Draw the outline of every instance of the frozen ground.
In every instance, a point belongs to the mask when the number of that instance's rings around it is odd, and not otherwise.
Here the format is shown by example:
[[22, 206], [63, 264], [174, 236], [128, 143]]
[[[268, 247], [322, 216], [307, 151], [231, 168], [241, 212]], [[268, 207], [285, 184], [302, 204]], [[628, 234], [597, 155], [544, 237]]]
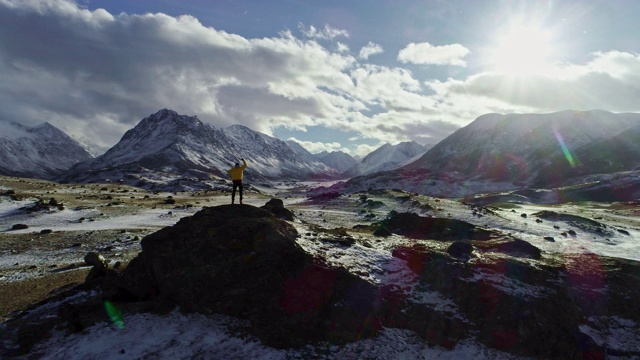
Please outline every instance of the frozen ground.
[[[397, 235], [382, 240], [351, 230], [357, 224], [366, 225], [384, 218], [390, 211], [419, 213], [424, 216], [449, 217], [505, 232], [534, 244], [548, 256], [585, 252], [640, 261], [640, 220], [637, 207], [631, 205], [590, 203], [557, 205], [505, 204], [488, 208], [471, 207], [457, 201], [395, 192], [368, 194], [366, 200], [358, 194], [325, 201], [310, 201], [299, 195], [305, 189], [280, 195], [298, 219], [293, 224], [301, 235], [298, 241], [305, 250], [376, 284], [393, 284], [404, 291], [410, 301], [428, 304], [450, 316], [459, 316], [455, 304], [438, 293], [417, 287], [417, 277], [403, 260], [391, 256], [391, 250], [399, 245], [416, 242]], [[39, 357], [57, 359], [105, 359], [138, 358], [169, 359], [215, 358], [236, 359], [298, 359], [317, 358], [370, 359], [506, 359], [515, 357], [485, 347], [470, 340], [459, 344], [452, 350], [428, 346], [411, 332], [386, 328], [377, 339], [364, 340], [341, 347], [319, 346], [296, 350], [279, 350], [263, 346], [257, 339], [236, 334], [231, 330], [237, 321], [224, 316], [210, 317], [182, 314], [177, 311], [165, 316], [142, 314], [123, 317], [124, 327], [102, 322], [82, 333], [65, 337], [59, 332], [38, 347]], [[76, 200], [79, 190], [57, 185], [54, 196], [84, 203], [57, 210], [28, 213], [20, 209], [34, 203], [37, 193], [16, 201], [7, 196], [0, 196], [0, 282], [20, 281], [30, 277], [47, 276], [48, 266], [54, 262], [59, 270], [67, 265], [81, 262], [85, 252], [109, 249], [105, 255], [110, 261], [129, 259], [140, 251], [139, 238], [193, 214], [203, 207], [229, 203], [229, 194], [152, 194], [145, 200], [141, 194], [122, 193], [120, 205], [105, 206], [104, 193], [93, 201], [86, 200], [93, 190]], [[598, 334], [587, 324], [580, 330], [606, 343], [619, 342], [616, 349], [640, 349], [640, 326], [625, 319], [614, 319], [610, 333]], [[595, 219], [604, 225], [605, 232], [586, 231], [568, 222], [539, 219], [533, 214], [543, 210]], [[313, 225], [328, 229], [345, 228], [356, 242], [350, 247], [319, 239]], [[261, 207], [269, 196], [246, 194], [245, 203]], [[532, 295], [544, 290], [503, 283], [515, 291], [530, 291]], [[288, 188], [283, 184], [275, 189], [259, 189], [264, 194], [273, 195]], [[28, 223], [29, 229], [10, 230], [13, 224]], [[427, 247], [444, 247], [441, 242], [422, 241]], [[624, 333], [624, 342], [611, 338], [616, 332]], [[175, 205], [162, 204], [169, 195], [177, 201]], [[53, 230], [50, 235], [40, 234], [45, 229]], [[569, 230], [575, 230], [575, 235], [564, 236]], [[497, 284], [505, 279], [489, 279]]]
[[412, 332], [395, 329], [384, 329], [378, 338], [359, 341], [343, 346], [311, 346], [295, 350], [281, 350], [264, 346], [256, 338], [235, 336], [227, 330], [239, 321], [223, 316], [207, 317], [200, 315], [184, 315], [177, 312], [162, 317], [149, 314], [139, 314], [127, 318], [123, 329], [110, 324], [104, 323], [94, 326], [88, 333], [76, 334], [67, 337], [57, 334], [38, 348], [39, 356], [49, 359], [140, 359], [268, 359], [272, 360], [285, 359], [493, 359], [515, 359], [515, 357], [484, 347], [471, 341], [461, 342], [452, 350], [428, 346]]

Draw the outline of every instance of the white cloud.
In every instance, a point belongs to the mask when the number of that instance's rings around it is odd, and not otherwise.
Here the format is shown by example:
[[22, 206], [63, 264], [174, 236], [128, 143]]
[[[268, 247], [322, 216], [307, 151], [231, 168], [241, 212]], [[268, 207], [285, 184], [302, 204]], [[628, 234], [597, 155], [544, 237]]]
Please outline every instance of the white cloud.
[[354, 70], [350, 73], [356, 85], [352, 92], [353, 95], [367, 103], [380, 106], [385, 109], [390, 110], [396, 110], [411, 109], [417, 111], [421, 111], [428, 107], [429, 102], [428, 98], [421, 93], [421, 86], [419, 81], [414, 78], [410, 71], [405, 69], [371, 65], [364, 65]]
[[442, 46], [434, 46], [427, 42], [422, 43], [411, 43], [399, 52], [397, 58], [400, 62], [427, 65], [445, 65], [466, 66], [466, 62], [462, 59], [471, 52], [468, 49], [459, 44], [446, 45]]
[[[411, 71], [401, 67], [361, 64], [348, 51], [348, 45], [335, 42], [337, 36], [347, 37], [347, 32], [328, 27], [306, 31], [313, 38], [302, 39], [285, 30], [278, 37], [250, 39], [204, 26], [193, 16], [174, 17], [162, 14], [112, 15], [103, 10], [90, 11], [82, 9], [74, 2], [62, 0], [0, 0], [0, 119], [17, 121], [30, 125], [48, 121], [61, 128], [86, 135], [101, 145], [114, 145], [125, 131], [147, 116], [162, 108], [170, 108], [182, 114], [195, 115], [218, 128], [238, 123], [268, 134], [278, 126], [299, 130], [318, 125], [338, 131], [354, 132], [362, 139], [394, 143], [409, 140], [425, 143], [436, 142], [484, 113], [541, 112], [600, 108], [611, 111], [640, 111], [640, 55], [616, 51], [596, 53], [585, 64], [562, 64], [557, 72], [525, 77], [486, 72], [447, 79], [419, 81]], [[406, 62], [463, 65], [468, 50], [458, 45], [437, 47], [426, 44], [411, 44], [400, 53]], [[318, 150], [336, 150], [338, 145], [320, 142], [314, 145]], [[358, 154], [356, 144], [340, 144]], [[333, 40], [325, 47], [318, 42], [320, 38]], [[429, 72], [419, 74], [428, 79]]]
[[348, 38], [349, 34], [347, 30], [334, 28], [326, 24], [323, 29], [319, 29], [313, 26], [306, 27], [301, 23], [298, 25], [299, 29], [304, 36], [310, 38], [326, 40], [332, 40], [338, 37], [344, 37]]
[[336, 151], [341, 149], [341, 144], [336, 142], [327, 143], [319, 142], [305, 141], [294, 138], [296, 137], [291, 137], [286, 141], [295, 141], [311, 153], [319, 153], [323, 151], [331, 152]]
[[[315, 42], [299, 40], [287, 32], [276, 38], [250, 39], [205, 27], [192, 16], [172, 17], [164, 14], [120, 15], [111, 18], [104, 10], [90, 11], [81, 9], [72, 2], [60, 0], [42, 1], [4, 1], [0, 2], [0, 73], [5, 80], [0, 85], [0, 117], [30, 123], [37, 123], [54, 118], [54, 125], [64, 127], [65, 118], [92, 124], [88, 127], [108, 137], [103, 143], [115, 143], [122, 134], [113, 134], [113, 121], [104, 122], [105, 118], [115, 119], [120, 128], [130, 128], [143, 117], [166, 107], [184, 114], [197, 114], [204, 120], [219, 126], [240, 123], [269, 134], [271, 127], [280, 125], [304, 127], [317, 120], [344, 118], [346, 113], [363, 106], [358, 102], [339, 95], [353, 86], [351, 78], [345, 72], [356, 60], [348, 54], [333, 53]], [[322, 34], [333, 36], [342, 32], [326, 27]], [[33, 31], [35, 26], [46, 31]]]
[[378, 54], [385, 52], [384, 51], [381, 45], [373, 43], [374, 42], [369, 42], [367, 45], [362, 48], [361, 49], [358, 56], [361, 59], [368, 59], [370, 56]]
[[362, 144], [357, 145], [355, 149], [351, 155], [353, 156], [357, 156], [364, 157], [380, 147], [386, 143], [385, 141], [381, 141], [374, 145]]
[[628, 112], [640, 110], [640, 103], [636, 100], [640, 94], [640, 55], [614, 51], [593, 53], [590, 61], [582, 65], [558, 65], [555, 70], [551, 70], [546, 74], [519, 76], [494, 72], [481, 73], [470, 77], [465, 80], [449, 80], [445, 82], [434, 81], [427, 84], [440, 96], [463, 98], [466, 103], [483, 103], [485, 109], [489, 104], [510, 111], [548, 112], [569, 109], [578, 110], [604, 109], [609, 111]]
[[337, 42], [336, 47], [336, 51], [339, 53], [348, 53], [350, 50], [349, 46], [346, 44], [339, 42]]

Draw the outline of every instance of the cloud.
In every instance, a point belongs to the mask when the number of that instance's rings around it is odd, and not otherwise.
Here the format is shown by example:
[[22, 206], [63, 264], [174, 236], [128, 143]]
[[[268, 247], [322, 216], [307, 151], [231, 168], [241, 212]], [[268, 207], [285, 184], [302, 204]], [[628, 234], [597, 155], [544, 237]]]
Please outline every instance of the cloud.
[[387, 142], [381, 141], [380, 142], [374, 145], [362, 144], [357, 145], [355, 151], [350, 155], [355, 156], [357, 156], [364, 157], [369, 154], [373, 151], [377, 149], [381, 146], [385, 144]]
[[346, 44], [339, 42], [337, 42], [336, 47], [336, 51], [339, 53], [348, 53], [350, 50], [349, 46]]
[[[196, 18], [189, 16], [172, 17], [164, 14], [124, 15], [112, 16], [103, 10], [92, 11], [81, 9], [71, 1], [0, 1], [0, 73], [5, 80], [0, 85], [0, 117], [34, 124], [53, 118], [55, 125], [66, 126], [65, 122], [86, 122], [90, 128], [109, 137], [104, 143], [115, 143], [124, 131], [137, 123], [141, 118], [167, 106], [183, 114], [197, 114], [204, 120], [219, 126], [240, 123], [268, 133], [269, 127], [294, 123], [294, 127], [306, 126], [312, 118], [322, 120], [362, 106], [335, 94], [352, 87], [352, 80], [343, 71], [350, 68], [355, 61], [350, 55], [334, 53], [312, 41], [301, 41], [287, 32], [276, 38], [250, 39], [203, 26]], [[328, 27], [323, 32], [332, 36], [340, 32]], [[336, 89], [327, 93], [320, 88]], [[118, 126], [114, 135], [114, 121]]]
[[[162, 108], [170, 108], [182, 114], [193, 115], [219, 128], [238, 123], [268, 134], [278, 127], [304, 131], [307, 127], [321, 127], [356, 135], [369, 143], [414, 140], [421, 143], [435, 143], [484, 113], [543, 112], [600, 108], [611, 111], [640, 111], [640, 55], [616, 51], [593, 53], [585, 64], [560, 64], [554, 72], [541, 75], [521, 77], [493, 72], [465, 73], [456, 78], [436, 79], [428, 71], [420, 72], [420, 81], [408, 68], [360, 63], [345, 45], [334, 40], [339, 37], [347, 38], [348, 32], [326, 26], [322, 29], [310, 27], [304, 31], [309, 37], [297, 37], [285, 30], [276, 37], [251, 39], [205, 26], [192, 16], [110, 14], [103, 10], [88, 11], [69, 0], [0, 0], [0, 119], [32, 125], [47, 121], [67, 131], [90, 138], [102, 146], [115, 144], [125, 132], [145, 117]], [[436, 46], [424, 43], [408, 45], [397, 57], [403, 63], [465, 65], [463, 58], [470, 52], [460, 45]], [[352, 153], [360, 153], [355, 142], [341, 145]], [[332, 143], [317, 143], [317, 149], [331, 149]], [[318, 39], [331, 40], [325, 47]]]
[[347, 30], [340, 29], [334, 28], [326, 24], [323, 29], [318, 29], [314, 26], [310, 26], [307, 28], [304, 24], [300, 23], [298, 26], [302, 34], [306, 37], [316, 39], [328, 40], [332, 40], [338, 37], [344, 37], [348, 38], [349, 34]]
[[382, 53], [384, 52], [383, 47], [378, 44], [372, 43], [374, 42], [369, 42], [367, 45], [362, 48], [361, 49], [358, 56], [361, 59], [368, 59], [370, 56]]
[[425, 65], [445, 65], [466, 66], [466, 62], [462, 59], [471, 52], [470, 50], [459, 44], [446, 45], [442, 46], [434, 46], [427, 42], [422, 43], [411, 43], [399, 52], [397, 59], [403, 63], [409, 63]]
[[370, 65], [363, 65], [363, 66], [353, 70], [351, 76], [355, 83], [355, 87], [352, 91], [352, 94], [364, 102], [373, 105], [377, 105], [386, 110], [407, 110], [422, 111], [427, 110], [431, 102], [425, 95], [421, 93], [422, 87], [419, 81], [413, 77], [413, 74], [408, 70], [400, 68], [389, 68], [384, 66]]
[[582, 65], [572, 64], [562, 64], [544, 74], [517, 76], [495, 72], [489, 72], [477, 74], [462, 81], [450, 79], [445, 82], [432, 81], [426, 84], [439, 95], [459, 98], [463, 97], [468, 101], [482, 101], [485, 105], [492, 104], [512, 111], [517, 109], [533, 112], [547, 112], [567, 109], [580, 110], [602, 109], [621, 112], [631, 112], [640, 110], [640, 105], [637, 100], [640, 95], [640, 55], [615, 51], [594, 53], [588, 62]]
[[286, 140], [289, 141], [295, 141], [311, 153], [319, 153], [323, 151], [331, 152], [336, 151], [341, 149], [341, 144], [336, 142], [327, 143], [307, 141], [299, 140], [294, 137], [291, 137]]

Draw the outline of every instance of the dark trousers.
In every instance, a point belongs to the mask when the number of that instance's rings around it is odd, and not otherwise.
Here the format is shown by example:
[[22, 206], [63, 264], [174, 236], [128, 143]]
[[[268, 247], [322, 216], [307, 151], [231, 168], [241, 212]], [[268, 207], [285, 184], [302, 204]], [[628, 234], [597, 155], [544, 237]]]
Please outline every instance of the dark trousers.
[[243, 196], [243, 187], [242, 180], [233, 180], [232, 197], [232, 204], [235, 200], [235, 196], [237, 187], [239, 190], [239, 196], [240, 202], [242, 202]]

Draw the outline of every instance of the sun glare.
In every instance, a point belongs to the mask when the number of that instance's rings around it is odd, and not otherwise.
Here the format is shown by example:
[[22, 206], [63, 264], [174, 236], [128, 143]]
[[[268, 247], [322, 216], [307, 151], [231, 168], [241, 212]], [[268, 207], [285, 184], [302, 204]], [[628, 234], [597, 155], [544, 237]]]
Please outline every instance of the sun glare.
[[550, 33], [540, 28], [524, 26], [518, 26], [507, 29], [504, 33], [497, 35], [496, 40], [495, 48], [491, 51], [490, 60], [491, 65], [496, 71], [519, 75], [538, 74], [548, 72], [551, 66], [549, 58], [552, 54], [551, 37]]

